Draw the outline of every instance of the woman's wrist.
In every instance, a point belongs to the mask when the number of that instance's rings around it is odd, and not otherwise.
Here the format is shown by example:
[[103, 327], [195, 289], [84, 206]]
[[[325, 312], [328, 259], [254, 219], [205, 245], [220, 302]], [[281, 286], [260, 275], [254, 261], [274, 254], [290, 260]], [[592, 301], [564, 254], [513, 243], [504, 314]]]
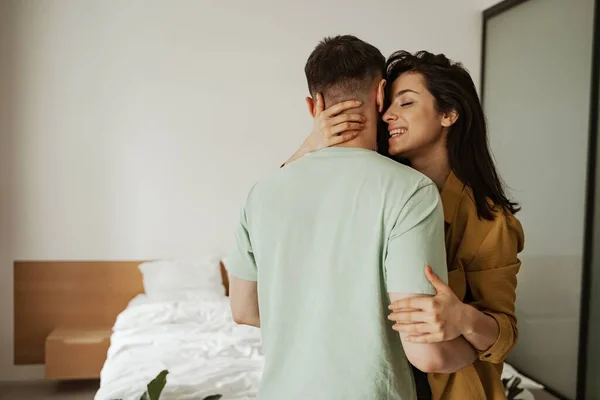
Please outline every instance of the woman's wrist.
[[475, 308], [465, 303], [461, 303], [459, 315], [459, 324], [462, 336], [469, 336], [473, 334], [474, 330], [474, 323], [476, 316], [474, 313], [479, 312]]
[[496, 341], [499, 335], [499, 326], [496, 319], [478, 310], [474, 307], [465, 303], [461, 312], [460, 327], [463, 336], [477, 351], [484, 351], [490, 348]]

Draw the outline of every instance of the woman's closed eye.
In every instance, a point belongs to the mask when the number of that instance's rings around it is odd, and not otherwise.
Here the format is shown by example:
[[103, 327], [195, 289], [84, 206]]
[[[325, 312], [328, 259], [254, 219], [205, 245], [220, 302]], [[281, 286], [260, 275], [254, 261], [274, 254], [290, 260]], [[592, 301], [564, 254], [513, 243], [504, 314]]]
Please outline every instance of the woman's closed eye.
[[405, 101], [407, 102], [403, 102], [399, 105], [401, 105], [401, 107], [407, 107], [413, 104], [415, 102], [411, 101]]

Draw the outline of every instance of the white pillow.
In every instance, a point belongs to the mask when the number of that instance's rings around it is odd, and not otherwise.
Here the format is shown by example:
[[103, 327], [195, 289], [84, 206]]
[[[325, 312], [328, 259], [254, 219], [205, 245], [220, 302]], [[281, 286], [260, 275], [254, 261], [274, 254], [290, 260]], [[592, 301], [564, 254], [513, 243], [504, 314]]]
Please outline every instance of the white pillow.
[[146, 262], [138, 265], [143, 277], [143, 284], [145, 292], [149, 297], [163, 296], [166, 294], [187, 291], [193, 291], [204, 292], [207, 294], [216, 294], [225, 295], [225, 289], [223, 285], [220, 269], [220, 262], [218, 257], [210, 256], [202, 259], [186, 261], [184, 260], [162, 260]]

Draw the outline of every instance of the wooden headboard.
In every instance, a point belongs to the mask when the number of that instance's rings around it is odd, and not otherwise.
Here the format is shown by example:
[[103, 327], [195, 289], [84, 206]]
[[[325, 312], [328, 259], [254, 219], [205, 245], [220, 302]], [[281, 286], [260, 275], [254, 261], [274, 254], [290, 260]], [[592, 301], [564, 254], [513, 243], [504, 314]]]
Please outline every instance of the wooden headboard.
[[[142, 276], [138, 268], [140, 261], [15, 261], [14, 266], [14, 361], [15, 365], [44, 363], [44, 347], [46, 338], [55, 328], [111, 328], [117, 316], [134, 296], [143, 292]], [[228, 275], [221, 261], [221, 274], [228, 295]]]

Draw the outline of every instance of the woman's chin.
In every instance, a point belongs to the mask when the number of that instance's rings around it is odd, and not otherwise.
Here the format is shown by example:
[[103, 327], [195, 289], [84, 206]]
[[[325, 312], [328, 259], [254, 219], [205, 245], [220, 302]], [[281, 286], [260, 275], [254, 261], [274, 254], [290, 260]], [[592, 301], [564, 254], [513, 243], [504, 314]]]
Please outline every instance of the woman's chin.
[[395, 146], [390, 143], [390, 147], [389, 145], [388, 150], [389, 155], [396, 157], [404, 157], [406, 153], [406, 149], [400, 146]]
[[404, 142], [403, 137], [399, 136], [397, 137], [390, 137], [388, 140], [388, 151], [390, 155], [395, 156], [402, 156], [406, 149], [406, 143], [402, 143]]

